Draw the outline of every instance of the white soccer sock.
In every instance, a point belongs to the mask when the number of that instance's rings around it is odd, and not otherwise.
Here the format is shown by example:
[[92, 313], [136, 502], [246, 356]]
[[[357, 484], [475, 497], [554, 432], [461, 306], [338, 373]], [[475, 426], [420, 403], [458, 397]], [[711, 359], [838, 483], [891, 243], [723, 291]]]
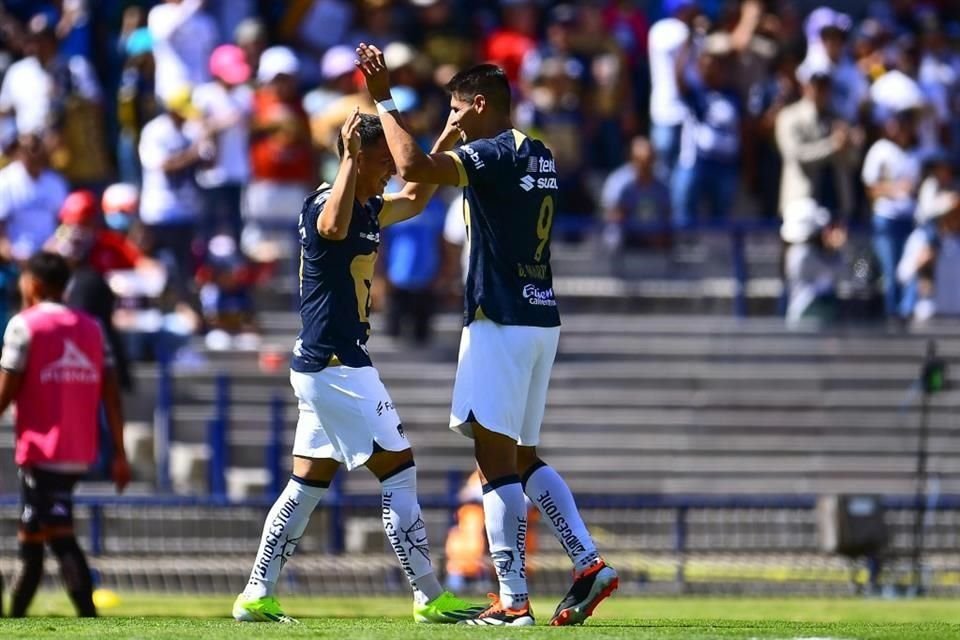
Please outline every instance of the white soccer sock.
[[259, 598], [273, 595], [279, 575], [285, 563], [293, 554], [307, 525], [313, 511], [322, 497], [327, 492], [327, 487], [304, 484], [305, 480], [292, 476], [284, 490], [277, 499], [266, 518], [260, 544], [249, 580], [243, 592], [248, 597]]
[[527, 529], [527, 517], [525, 501], [519, 477], [513, 474], [496, 480], [483, 486], [483, 501], [486, 529], [489, 548], [500, 586], [500, 601], [506, 608], [516, 608], [524, 605], [528, 599], [528, 590], [526, 581], [525, 564]]
[[577, 572], [581, 571], [599, 561], [599, 555], [595, 545], [580, 515], [571, 491], [563, 479], [552, 467], [542, 463], [525, 476], [524, 490], [529, 498], [534, 502], [573, 563]]
[[389, 544], [396, 554], [402, 569], [413, 589], [415, 601], [421, 604], [431, 601], [444, 592], [435, 574], [430, 560], [429, 547], [425, 523], [422, 518], [417, 496], [416, 468], [411, 463], [409, 467], [394, 473], [381, 481], [382, 497], [382, 521]]

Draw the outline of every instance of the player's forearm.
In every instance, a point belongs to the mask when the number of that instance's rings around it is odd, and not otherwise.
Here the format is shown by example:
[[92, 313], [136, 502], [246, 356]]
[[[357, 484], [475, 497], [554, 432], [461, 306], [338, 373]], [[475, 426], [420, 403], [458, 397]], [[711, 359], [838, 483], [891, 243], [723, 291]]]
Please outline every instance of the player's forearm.
[[114, 368], [105, 369], [101, 395], [107, 422], [110, 431], [115, 457], [125, 457], [125, 452], [123, 436], [124, 423], [121, 398], [118, 378]]
[[398, 176], [409, 182], [422, 182], [427, 176], [425, 170], [432, 164], [429, 156], [421, 149], [412, 135], [405, 128], [397, 111], [391, 111], [380, 115], [387, 143], [396, 165]]
[[351, 222], [356, 190], [357, 170], [357, 161], [355, 156], [347, 154], [343, 159], [336, 177], [332, 186], [331, 192], [318, 220], [317, 225], [319, 234], [326, 239], [341, 240], [345, 238]]
[[[432, 184], [413, 182], [408, 182], [405, 186], [401, 193], [412, 200], [418, 213], [422, 211], [433, 196], [438, 188], [438, 184]], [[440, 153], [453, 149], [459, 137], [459, 132], [454, 129], [445, 129], [435, 142], [431, 150], [431, 154]]]
[[22, 379], [22, 374], [6, 370], [0, 371], [0, 415], [5, 413], [12, 403], [21, 385]]

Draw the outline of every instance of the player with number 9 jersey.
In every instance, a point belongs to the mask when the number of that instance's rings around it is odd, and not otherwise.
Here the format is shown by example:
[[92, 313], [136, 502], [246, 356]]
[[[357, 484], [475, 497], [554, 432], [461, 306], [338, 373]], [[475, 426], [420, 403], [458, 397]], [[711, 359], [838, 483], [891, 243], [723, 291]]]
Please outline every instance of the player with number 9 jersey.
[[465, 290], [465, 321], [467, 325], [479, 318], [486, 318], [498, 324], [556, 328], [560, 322], [550, 263], [550, 239], [557, 198], [557, 174], [552, 153], [542, 142], [528, 137], [516, 129], [509, 129], [492, 138], [472, 141], [446, 153], [454, 158], [465, 192], [464, 218], [468, 228], [470, 246], [468, 275]]

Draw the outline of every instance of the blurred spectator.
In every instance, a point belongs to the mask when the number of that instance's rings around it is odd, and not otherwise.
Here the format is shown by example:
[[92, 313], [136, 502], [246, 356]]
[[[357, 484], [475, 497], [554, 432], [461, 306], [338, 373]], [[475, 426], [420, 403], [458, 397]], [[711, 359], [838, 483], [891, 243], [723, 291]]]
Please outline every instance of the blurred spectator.
[[118, 141], [117, 153], [119, 176], [124, 182], [139, 184], [141, 180], [141, 171], [138, 152], [139, 138], [143, 127], [159, 113], [155, 88], [155, 67], [152, 53], [153, 43], [149, 30], [142, 27], [131, 32], [124, 42], [126, 58], [120, 80], [117, 99]]
[[264, 52], [259, 63], [258, 78], [261, 86], [255, 92], [251, 133], [251, 156], [252, 178], [246, 192], [245, 228], [242, 248], [245, 253], [263, 261], [256, 246], [270, 234], [279, 239], [289, 251], [293, 225], [312, 184], [316, 179], [308, 120], [297, 88], [298, 60], [290, 49], [283, 47], [271, 47]]
[[587, 68], [583, 60], [574, 50], [573, 39], [577, 22], [577, 12], [573, 6], [566, 4], [555, 6], [549, 13], [545, 41], [526, 53], [521, 61], [520, 78], [524, 83], [533, 83], [540, 74], [543, 62], [547, 59], [555, 60], [563, 65], [565, 74], [581, 84], [587, 81]]
[[686, 107], [687, 116], [683, 125], [680, 155], [671, 181], [673, 223], [680, 228], [687, 228], [695, 223], [701, 199], [706, 201], [710, 219], [715, 222], [727, 220], [738, 190], [743, 110], [740, 98], [735, 91], [729, 74], [735, 55], [730, 35], [718, 31], [706, 38], [698, 58], [696, 71], [687, 69], [686, 59], [689, 54], [690, 46], [678, 56], [676, 70], [679, 93]]
[[163, 261], [177, 283], [181, 283], [192, 275], [195, 262], [192, 245], [200, 210], [200, 195], [193, 175], [199, 164], [212, 162], [216, 152], [215, 144], [203, 136], [198, 120], [199, 114], [191, 101], [189, 87], [183, 87], [170, 94], [165, 103], [166, 111], [149, 122], [142, 131], [139, 148], [143, 177], [140, 207], [140, 217], [144, 225], [150, 254]]
[[784, 209], [781, 236], [786, 245], [784, 260], [784, 276], [788, 297], [786, 316], [788, 325], [806, 324], [812, 321], [820, 325], [832, 323], [837, 317], [836, 288], [842, 262], [839, 252], [846, 242], [846, 234], [842, 229], [830, 226], [831, 217], [829, 212], [809, 197], [791, 200]]
[[80, 55], [65, 56], [59, 53], [57, 36], [52, 23], [43, 15], [37, 15], [28, 24], [24, 59], [11, 65], [0, 88], [0, 112], [14, 114], [18, 133], [41, 133], [51, 153], [50, 164], [75, 184], [99, 185], [107, 179], [110, 168], [105, 146], [105, 135], [100, 104], [100, 89], [93, 69], [88, 60]]
[[240, 349], [256, 349], [259, 345], [252, 289], [258, 278], [258, 270], [242, 253], [236, 240], [229, 235], [221, 234], [211, 238], [207, 247], [204, 261], [197, 273], [197, 282], [200, 287], [200, 298], [203, 315], [209, 331], [206, 337], [206, 346], [213, 350]]
[[414, 344], [425, 345], [429, 342], [432, 332], [432, 319], [437, 307], [437, 285], [444, 257], [443, 234], [447, 205], [440, 197], [435, 195], [420, 215], [391, 226], [384, 233], [385, 259], [385, 271], [388, 284], [387, 334], [396, 338], [405, 333], [404, 327], [410, 326], [410, 336]]
[[808, 39], [808, 52], [804, 64], [818, 69], [825, 65], [829, 68], [833, 81], [831, 99], [834, 113], [848, 123], [855, 124], [863, 119], [869, 95], [869, 85], [863, 72], [849, 56], [846, 48], [848, 36], [853, 26], [851, 17], [827, 7], [820, 7], [810, 14], [806, 22], [806, 31]]
[[491, 33], [483, 43], [483, 54], [485, 59], [500, 66], [506, 74], [512, 85], [516, 85], [524, 57], [536, 47], [536, 42], [538, 23], [538, 10], [534, 0], [501, 0], [502, 24]]
[[251, 17], [243, 20], [236, 28], [234, 32], [234, 43], [243, 50], [246, 63], [251, 68], [251, 72], [254, 77], [258, 70], [260, 57], [269, 45], [268, 31], [261, 19]]
[[[658, 232], [649, 228], [668, 225], [670, 221], [670, 196], [668, 187], [655, 176], [654, 169], [656, 159], [650, 141], [643, 137], [636, 137], [631, 141], [629, 161], [610, 174], [604, 183], [601, 198], [605, 228], [603, 239], [607, 249], [616, 254], [632, 237], [651, 237]], [[633, 231], [638, 225], [649, 229], [639, 232]]]
[[53, 23], [41, 14], [30, 20], [24, 45], [24, 58], [12, 64], [6, 72], [0, 91], [0, 113], [15, 116], [16, 129], [19, 134], [43, 133], [55, 124], [59, 123], [64, 114], [65, 102], [69, 95], [76, 95], [91, 101], [99, 100], [100, 91], [94, 70], [87, 59], [81, 56], [65, 58], [58, 53], [58, 43]]
[[398, 23], [393, 0], [360, 0], [359, 25], [346, 37], [346, 42], [355, 43], [362, 42], [373, 45], [384, 51], [389, 44], [399, 39], [399, 35], [394, 28]]
[[62, 226], [57, 231], [54, 237], [54, 244], [58, 240], [57, 236], [64, 235], [72, 236], [72, 232], [77, 229], [81, 230], [90, 242], [83, 256], [86, 264], [102, 275], [115, 270], [125, 270], [134, 269], [145, 258], [140, 250], [124, 233], [104, 227], [103, 217], [98, 209], [96, 198], [91, 191], [82, 190], [69, 193], [61, 208], [59, 218]]
[[752, 180], [751, 189], [758, 197], [761, 214], [765, 217], [773, 217], [781, 211], [780, 198], [784, 163], [776, 137], [776, 124], [785, 109], [795, 103], [800, 96], [800, 84], [796, 76], [799, 60], [796, 52], [783, 48], [769, 64], [769, 74], [751, 87], [748, 96], [748, 110], [754, 126], [753, 142], [755, 146], [755, 159], [752, 172], [748, 174]]
[[843, 219], [850, 215], [853, 207], [853, 191], [849, 175], [859, 158], [858, 149], [861, 136], [834, 109], [833, 93], [836, 81], [826, 60], [808, 59], [796, 71], [803, 88], [803, 99], [782, 109], [776, 121], [776, 138], [783, 162], [779, 209], [782, 213], [795, 200], [811, 198], [819, 205]]
[[[902, 257], [897, 266], [897, 278], [904, 291], [900, 309], [902, 317], [923, 322], [937, 313], [936, 297], [953, 299], [946, 305], [955, 309], [954, 313], [960, 312], [959, 295], [947, 293], [950, 289], [956, 289], [956, 274], [960, 272], [960, 264], [953, 263], [954, 270], [943, 271], [943, 288], [948, 291], [940, 292], [935, 279], [940, 260], [940, 247], [943, 240], [960, 231], [960, 196], [949, 159], [945, 154], [937, 154], [926, 162], [927, 176], [921, 185], [917, 200], [917, 227], [911, 234], [906, 242]], [[952, 260], [949, 254], [943, 258], [945, 262]], [[960, 254], [954, 253], [952, 259], [960, 258]]]
[[[100, 271], [90, 263], [91, 250], [94, 242], [91, 231], [84, 226], [65, 224], [55, 235], [46, 249], [62, 256], [71, 267], [71, 279], [65, 294], [65, 302], [69, 307], [84, 311], [97, 319], [104, 331], [105, 337], [114, 355], [118, 380], [122, 388], [128, 390], [132, 389], [133, 383], [125, 345], [119, 335], [113, 321], [113, 315], [116, 305], [116, 298]], [[68, 197], [65, 208], [76, 206]], [[76, 192], [70, 196], [85, 195], [89, 192]]]
[[332, 180], [339, 165], [339, 159], [334, 159], [337, 138], [342, 124], [356, 107], [360, 107], [362, 113], [376, 114], [375, 106], [367, 91], [358, 82], [357, 69], [354, 63], [356, 56], [353, 48], [341, 45], [333, 47], [326, 52], [321, 63], [321, 71], [325, 84], [306, 95], [304, 105], [310, 116], [310, 127], [314, 145], [322, 151], [327, 152], [332, 166], [326, 166], [323, 176], [325, 180]]
[[317, 62], [321, 60], [326, 50], [335, 45], [343, 43], [355, 16], [353, 3], [345, 0], [298, 0], [300, 1], [287, 3], [279, 22], [278, 34], [281, 41], [292, 43], [299, 56], [298, 72], [302, 81], [309, 84], [315, 84], [320, 78]]
[[39, 136], [35, 134], [26, 134], [19, 137], [13, 162], [0, 171], [0, 221], [2, 228], [0, 243], [0, 256], [4, 260], [24, 261], [37, 252], [55, 231], [58, 212], [68, 193], [67, 183], [60, 174], [49, 168], [48, 155]]
[[588, 155], [584, 130], [587, 124], [582, 102], [581, 86], [571, 74], [572, 69], [559, 58], [548, 58], [539, 65], [539, 71], [525, 99], [518, 104], [516, 110], [516, 119], [518, 127], [542, 138], [554, 154], [563, 212], [569, 214], [592, 215], [595, 205], [585, 183]]
[[437, 66], [450, 65], [458, 69], [467, 68], [474, 60], [474, 45], [470, 37], [468, 28], [469, 16], [464, 12], [455, 10], [454, 0], [410, 0], [416, 11], [415, 17], [419, 27], [411, 35], [415, 38], [412, 42]]
[[912, 35], [901, 36], [891, 51], [893, 67], [874, 82], [870, 89], [870, 95], [874, 105], [874, 118], [882, 123], [893, 113], [904, 110], [904, 105], [916, 106], [917, 110], [917, 141], [921, 149], [930, 152], [937, 150], [947, 139], [947, 123], [950, 118], [949, 105], [944, 86], [934, 83], [920, 83], [919, 78], [920, 51], [918, 43]]
[[681, 129], [687, 110], [677, 85], [677, 63], [681, 50], [691, 38], [691, 25], [699, 13], [696, 0], [665, 0], [663, 6], [666, 17], [654, 23], [648, 35], [649, 58], [651, 81], [650, 110], [651, 138], [658, 160], [658, 177], [665, 181], [670, 180], [680, 152]]
[[861, 175], [873, 208], [874, 250], [882, 271], [884, 294], [884, 306], [886, 315], [891, 318], [898, 316], [902, 292], [896, 277], [896, 268], [901, 258], [905, 244], [913, 228], [916, 205], [916, 194], [920, 177], [920, 163], [916, 147], [916, 123], [918, 108], [905, 103], [905, 109], [888, 118], [884, 125], [883, 137], [873, 144], [866, 156]]
[[209, 239], [220, 233], [227, 233], [239, 242], [242, 230], [241, 199], [243, 185], [247, 183], [250, 175], [249, 142], [249, 123], [252, 109], [253, 91], [245, 84], [252, 73], [242, 50], [237, 45], [221, 45], [213, 51], [210, 60], [210, 70], [214, 80], [194, 89], [192, 100], [202, 117], [205, 134], [212, 137], [216, 145], [216, 157], [213, 163], [199, 167], [196, 178], [203, 194], [203, 210], [201, 222], [202, 238]]
[[185, 85], [198, 85], [210, 80], [208, 60], [219, 39], [216, 22], [203, 9], [205, 0], [166, 0], [149, 11], [147, 25], [153, 39], [156, 64], [156, 90], [159, 97], [164, 100]]

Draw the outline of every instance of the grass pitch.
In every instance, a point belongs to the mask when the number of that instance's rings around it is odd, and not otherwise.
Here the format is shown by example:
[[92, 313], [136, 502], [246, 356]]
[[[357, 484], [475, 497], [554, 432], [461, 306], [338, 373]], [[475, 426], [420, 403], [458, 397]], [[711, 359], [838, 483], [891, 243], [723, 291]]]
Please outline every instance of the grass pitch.
[[[60, 594], [40, 593], [29, 618], [22, 620], [0, 619], [0, 638], [88, 638], [92, 639], [141, 638], [211, 639], [278, 638], [314, 638], [334, 640], [404, 640], [478, 638], [525, 638], [681, 639], [698, 640], [712, 639], [923, 640], [960, 639], [960, 601], [930, 598], [913, 601], [726, 598], [640, 598], [614, 597], [603, 604], [584, 627], [558, 629], [547, 627], [504, 629], [413, 625], [408, 600], [397, 598], [283, 598], [287, 612], [303, 621], [300, 625], [239, 624], [228, 618], [233, 597], [121, 595], [117, 606], [101, 610], [102, 619], [74, 620], [69, 602]], [[546, 623], [556, 603], [551, 599], [536, 599], [533, 604], [541, 625]]]

